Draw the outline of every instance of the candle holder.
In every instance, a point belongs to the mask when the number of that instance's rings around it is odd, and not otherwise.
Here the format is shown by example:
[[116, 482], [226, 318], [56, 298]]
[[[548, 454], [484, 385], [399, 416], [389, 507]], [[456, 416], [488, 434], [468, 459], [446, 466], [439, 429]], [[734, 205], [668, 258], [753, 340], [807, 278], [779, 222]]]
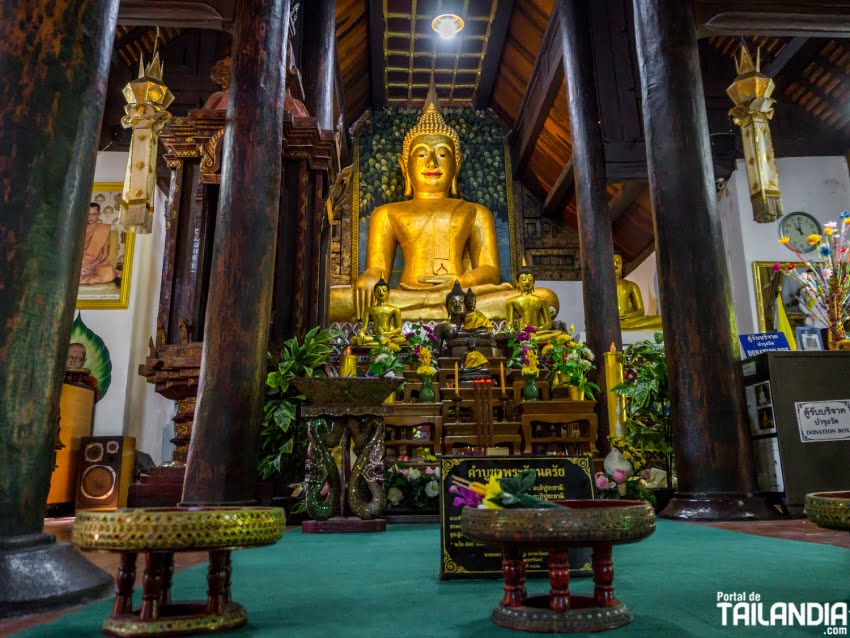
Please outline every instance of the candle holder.
[[339, 377], [352, 377], [357, 376], [357, 356], [348, 352], [344, 353], [346, 354], [341, 355], [340, 360]]
[[607, 411], [609, 430], [615, 436], [622, 437], [625, 433], [624, 425], [625, 415], [625, 397], [613, 391], [613, 389], [624, 382], [624, 357], [622, 352], [616, 350], [612, 342], [611, 349], [603, 354], [603, 362], [607, 399]]

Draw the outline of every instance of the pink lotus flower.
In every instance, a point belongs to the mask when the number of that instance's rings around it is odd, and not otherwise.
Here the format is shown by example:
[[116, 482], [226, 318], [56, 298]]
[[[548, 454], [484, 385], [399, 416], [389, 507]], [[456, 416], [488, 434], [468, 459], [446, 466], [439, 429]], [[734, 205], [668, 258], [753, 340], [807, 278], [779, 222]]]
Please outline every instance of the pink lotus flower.
[[619, 468], [615, 469], [612, 475], [613, 480], [617, 483], [623, 483], [627, 478], [627, 474], [625, 470]]
[[611, 489], [609, 481], [606, 475], [600, 472], [595, 475], [595, 483], [598, 490], [605, 491]]
[[407, 477], [410, 471], [410, 468], [400, 468], [399, 471], [403, 476]]
[[424, 471], [425, 475], [434, 475], [435, 473], [435, 468], [431, 466], [427, 466]]

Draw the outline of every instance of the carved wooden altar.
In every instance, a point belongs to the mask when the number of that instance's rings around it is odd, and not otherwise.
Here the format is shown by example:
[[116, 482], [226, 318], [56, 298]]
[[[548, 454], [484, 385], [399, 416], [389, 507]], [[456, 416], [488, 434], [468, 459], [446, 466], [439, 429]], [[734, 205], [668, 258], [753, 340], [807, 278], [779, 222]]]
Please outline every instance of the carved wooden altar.
[[[131, 488], [130, 503], [134, 506], [175, 505], [180, 499], [196, 401], [217, 207], [226, 111], [198, 109], [183, 117], [173, 118], [160, 137], [166, 149], [164, 157], [172, 173], [166, 220], [165, 248], [156, 335], [151, 341], [149, 355], [138, 372], [154, 385], [158, 393], [177, 402], [173, 459]], [[284, 340], [323, 322], [327, 307], [326, 267], [330, 232], [323, 201], [336, 174], [336, 147], [333, 132], [318, 129], [315, 118], [295, 113], [306, 113], [302, 104], [287, 95], [284, 128], [283, 169], [277, 249], [273, 312], [270, 321], [270, 351], [277, 351]]]

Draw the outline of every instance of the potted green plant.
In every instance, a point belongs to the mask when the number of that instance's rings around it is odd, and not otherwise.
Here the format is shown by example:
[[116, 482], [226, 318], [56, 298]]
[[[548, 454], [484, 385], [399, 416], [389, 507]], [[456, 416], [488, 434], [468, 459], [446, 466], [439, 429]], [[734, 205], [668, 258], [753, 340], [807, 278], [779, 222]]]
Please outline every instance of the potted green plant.
[[[274, 481], [285, 486], [299, 485], [303, 482], [307, 447], [306, 423], [299, 417], [298, 410], [304, 399], [291, 383], [292, 378], [303, 377], [325, 376], [324, 367], [332, 351], [330, 345], [339, 334], [335, 331], [315, 327], [299, 341], [297, 336], [287, 340], [284, 344], [274, 370], [268, 373], [266, 381], [266, 396], [260, 436], [258, 471], [261, 479]], [[299, 499], [288, 513], [297, 514], [305, 509], [303, 500]]]
[[663, 338], [662, 333], [656, 333], [652, 341], [646, 339], [627, 346], [624, 352], [624, 364], [634, 372], [622, 384], [614, 388], [615, 392], [626, 397], [626, 441], [643, 452], [648, 457], [660, 457], [665, 467], [669, 487], [673, 469], [673, 444], [670, 411], [670, 398]]

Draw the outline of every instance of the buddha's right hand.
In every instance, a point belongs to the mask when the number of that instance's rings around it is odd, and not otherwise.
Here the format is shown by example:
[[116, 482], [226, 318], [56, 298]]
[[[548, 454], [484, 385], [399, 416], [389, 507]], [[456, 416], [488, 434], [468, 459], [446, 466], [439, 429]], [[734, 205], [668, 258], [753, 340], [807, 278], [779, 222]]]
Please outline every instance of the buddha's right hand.
[[369, 270], [365, 270], [358, 278], [353, 288], [355, 316], [357, 320], [362, 319], [367, 309], [374, 304], [374, 285], [383, 277], [380, 271], [376, 272]]

